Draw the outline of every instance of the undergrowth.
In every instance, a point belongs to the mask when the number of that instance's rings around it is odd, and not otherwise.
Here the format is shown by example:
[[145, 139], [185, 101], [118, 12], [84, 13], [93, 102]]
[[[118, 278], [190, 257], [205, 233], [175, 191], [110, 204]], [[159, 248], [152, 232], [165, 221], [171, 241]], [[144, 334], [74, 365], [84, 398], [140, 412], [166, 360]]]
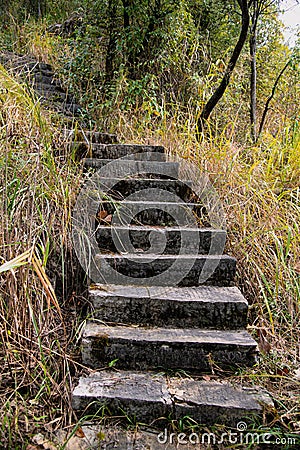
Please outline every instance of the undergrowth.
[[70, 211], [79, 181], [79, 169], [66, 148], [61, 145], [61, 150], [54, 156], [58, 138], [49, 113], [44, 112], [30, 90], [8, 74], [4, 68], [0, 66], [0, 101], [1, 105], [0, 122], [0, 170], [1, 182], [0, 213], [1, 217], [0, 246], [0, 306], [1, 328], [0, 346], [1, 358], [1, 382], [0, 439], [5, 448], [19, 448], [17, 443], [26, 442], [29, 436], [42, 426], [47, 427], [70, 424], [74, 419], [70, 406], [71, 375], [76, 373], [76, 354], [73, 341], [78, 303], [74, 283], [70, 284], [70, 280], [76, 273], [68, 233], [70, 225]]

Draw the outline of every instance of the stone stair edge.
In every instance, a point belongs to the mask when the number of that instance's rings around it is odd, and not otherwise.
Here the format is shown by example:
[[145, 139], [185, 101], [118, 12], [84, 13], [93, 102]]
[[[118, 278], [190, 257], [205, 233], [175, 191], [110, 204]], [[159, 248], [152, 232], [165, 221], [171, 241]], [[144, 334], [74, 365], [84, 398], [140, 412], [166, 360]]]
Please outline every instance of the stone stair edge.
[[191, 328], [182, 328], [144, 327], [120, 325], [110, 326], [96, 322], [88, 321], [82, 334], [82, 358], [83, 364], [95, 369], [108, 366], [111, 361], [117, 361], [116, 368], [130, 370], [150, 370], [160, 368], [164, 369], [185, 370], [195, 373], [211, 372], [212, 364], [216, 364], [221, 369], [231, 370], [243, 366], [252, 366], [257, 363], [258, 346], [256, 342], [246, 330], [222, 330]]
[[[222, 330], [186, 328], [168, 328], [151, 326], [138, 326], [125, 324], [121, 325], [109, 325], [101, 323], [98, 321], [88, 320], [85, 328], [83, 332], [83, 337], [100, 337], [105, 335], [109, 338], [113, 334], [118, 339], [129, 339], [134, 335], [134, 339], [155, 342], [161, 341], [162, 342], [168, 341], [173, 342], [200, 342], [216, 344], [232, 344], [244, 346], [252, 346], [257, 347], [257, 343], [246, 329], [230, 330]], [[215, 341], [211, 341], [212, 337]]]
[[189, 302], [193, 303], [197, 302], [218, 303], [224, 303], [226, 302], [243, 304], [248, 307], [248, 302], [237, 286], [209, 286], [203, 285], [195, 287], [163, 287], [159, 286], [154, 288], [153, 286], [146, 287], [131, 285], [115, 285], [109, 284], [105, 285], [100, 283], [97, 284], [91, 284], [88, 288], [89, 299], [93, 302], [96, 298], [113, 298], [134, 299], [145, 300], [149, 299], [160, 300], [170, 300], [176, 302]]
[[245, 329], [247, 322], [248, 302], [237, 288], [231, 288], [204, 286], [200, 286], [200, 289], [190, 288], [137, 288], [125, 286], [109, 286], [103, 289], [94, 286], [88, 290], [90, 303], [92, 307], [91, 318], [112, 324], [126, 324], [172, 328], [194, 328], [230, 330]]
[[[200, 227], [192, 227], [188, 225], [186, 226], [177, 226], [149, 225], [143, 224], [141, 225], [129, 224], [127, 225], [112, 225], [112, 229], [131, 230], [144, 231], [159, 231], [163, 230], [172, 231], [181, 231], [205, 233], [209, 232], [212, 233], [218, 233], [225, 234], [226, 230], [221, 228], [205, 227], [198, 228]], [[106, 229], [109, 227], [106, 225], [98, 225], [96, 229]]]
[[97, 400], [109, 404], [112, 400], [114, 408], [125, 407], [125, 412], [137, 413], [137, 419], [143, 418], [154, 419], [169, 414], [178, 419], [187, 414], [194, 419], [207, 424], [218, 423], [235, 425], [240, 419], [249, 420], [249, 416], [263, 414], [266, 409], [274, 408], [274, 403], [269, 393], [262, 388], [241, 386], [232, 382], [225, 382], [215, 378], [210, 380], [196, 379], [189, 377], [178, 378], [161, 373], [132, 371], [114, 371], [108, 371], [96, 372], [87, 377], [82, 376], [74, 390], [73, 399], [73, 407], [78, 410], [87, 408], [91, 403], [95, 408]]
[[[136, 259], [138, 261], [143, 259], [151, 261], [155, 258], [157, 260], [164, 260], [168, 259], [175, 260], [190, 260], [188, 259], [197, 260], [217, 260], [224, 261], [236, 262], [236, 258], [232, 256], [225, 254], [182, 254], [178, 255], [168, 254], [159, 254], [161, 255], [146, 253], [126, 253], [122, 254], [110, 252], [111, 253], [101, 253], [99, 252], [94, 255], [95, 260], [108, 259], [119, 259], [132, 260]], [[103, 284], [102, 282], [97, 284]], [[112, 282], [108, 284], [113, 284]]]
[[152, 149], [156, 149], [157, 152], [161, 152], [162, 154], [165, 150], [165, 147], [161, 145], [151, 144], [138, 144], [116, 143], [109, 143], [89, 142], [88, 142], [84, 140], [82, 141], [77, 141], [72, 144], [77, 145], [84, 145], [88, 146], [89, 145], [94, 148], [97, 149], [101, 149], [105, 147], [121, 149], [122, 148], [130, 150], [131, 149], [135, 149], [139, 150], [145, 149], [145, 151]]

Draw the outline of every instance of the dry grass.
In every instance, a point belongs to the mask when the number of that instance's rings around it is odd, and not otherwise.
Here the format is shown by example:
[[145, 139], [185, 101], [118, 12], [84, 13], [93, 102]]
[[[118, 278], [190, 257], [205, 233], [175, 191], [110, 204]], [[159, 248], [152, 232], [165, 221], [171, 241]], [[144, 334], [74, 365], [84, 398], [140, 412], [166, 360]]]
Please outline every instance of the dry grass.
[[[64, 148], [54, 156], [55, 130], [51, 124], [51, 117], [43, 111], [30, 92], [0, 67], [0, 101], [1, 105], [0, 126], [0, 167], [1, 187], [0, 208], [1, 222], [0, 241], [1, 253], [0, 270], [1, 362], [0, 374], [1, 382], [0, 439], [5, 448], [16, 448], [41, 426], [50, 429], [71, 423], [74, 419], [70, 407], [71, 377], [76, 371], [76, 366], [73, 339], [76, 328], [76, 310], [78, 303], [76, 292], [72, 292], [67, 284], [67, 277], [75, 274], [76, 268], [71, 268], [72, 253], [68, 235], [71, 205], [78, 185], [80, 172]], [[55, 291], [59, 296], [59, 304]]]

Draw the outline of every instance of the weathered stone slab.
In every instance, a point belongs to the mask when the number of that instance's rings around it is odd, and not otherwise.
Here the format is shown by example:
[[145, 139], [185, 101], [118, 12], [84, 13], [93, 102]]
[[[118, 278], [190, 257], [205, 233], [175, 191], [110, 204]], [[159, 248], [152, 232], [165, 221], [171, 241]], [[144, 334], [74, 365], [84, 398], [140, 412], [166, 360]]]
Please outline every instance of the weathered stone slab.
[[86, 142], [77, 142], [73, 144], [76, 148], [90, 150], [92, 158], [105, 159], [114, 159], [123, 157], [132, 154], [136, 154], [149, 153], [151, 152], [156, 153], [160, 153], [164, 154], [164, 146], [146, 145], [124, 144], [100, 144], [94, 143], [90, 145]]
[[249, 416], [258, 415], [262, 413], [264, 407], [270, 407], [274, 406], [270, 396], [264, 391], [258, 389], [233, 386], [223, 380], [221, 381], [197, 381], [190, 379], [171, 378], [168, 382], [169, 391], [175, 406], [175, 417], [178, 419], [191, 414], [197, 417], [197, 421], [203, 424], [210, 424], [214, 423], [225, 424], [234, 426], [242, 419], [249, 418]]
[[179, 201], [181, 200], [187, 202], [193, 201], [194, 194], [191, 188], [191, 182], [171, 179], [151, 178], [126, 178], [122, 177], [122, 179], [116, 178], [100, 179], [97, 187], [101, 190], [103, 190], [109, 194], [113, 199], [122, 200], [133, 194], [137, 191], [144, 191], [150, 189], [156, 189], [156, 201], [164, 201], [165, 191], [171, 192], [174, 196], [174, 200], [177, 197]]
[[65, 128], [60, 132], [63, 137], [71, 142], [77, 141], [82, 142], [94, 143], [107, 144], [113, 144], [118, 143], [118, 139], [116, 134], [103, 132], [93, 131], [83, 129], [75, 128]]
[[76, 141], [79, 142], [93, 143], [102, 144], [114, 144], [118, 143], [118, 139], [116, 134], [94, 131], [79, 129], [63, 129], [62, 132], [64, 137], [72, 142]]
[[[209, 226], [207, 214], [203, 205], [199, 203], [190, 203], [169, 201], [168, 193], [167, 191], [156, 201], [143, 200], [131, 201], [127, 199], [118, 201], [96, 201], [99, 205], [99, 211], [106, 211], [110, 214], [114, 215], [115, 224], [123, 225], [132, 223], [137, 225], [139, 224], [157, 226], [197, 226], [198, 223], [203, 226]], [[158, 195], [153, 188], [153, 195]], [[141, 196], [145, 192], [146, 191], [141, 191]]]
[[49, 100], [49, 101], [66, 102], [66, 103], [70, 102], [70, 97], [64, 92], [57, 91], [52, 89], [45, 89], [47, 88], [41, 89], [36, 87], [35, 90], [37, 94], [42, 96]]
[[162, 327], [192, 328], [239, 329], [246, 327], [248, 306], [247, 302], [237, 287], [225, 287], [205, 286], [184, 288], [152, 287], [147, 288], [143, 287], [106, 285], [93, 286], [89, 287], [89, 299], [93, 307], [93, 318], [106, 322], [117, 323], [137, 324]]
[[63, 93], [65, 92], [63, 88], [60, 85], [53, 82], [47, 82], [49, 83], [41, 82], [35, 82], [34, 85], [34, 89], [35, 89], [40, 92], [56, 92]]
[[160, 227], [142, 226], [137, 226], [131, 225], [127, 227], [117, 226], [103, 226], [99, 225], [96, 231], [96, 239], [101, 250], [124, 252], [128, 251], [128, 241], [130, 241], [131, 246], [131, 251], [152, 253], [177, 254], [222, 254], [225, 245], [226, 237], [226, 231], [209, 228]]
[[[161, 162], [152, 159], [157, 157], [154, 153], [142, 155], [150, 155], [148, 160], [139, 160], [135, 159], [131, 156], [125, 159], [118, 160], [108, 159], [102, 159], [86, 158], [83, 160], [85, 168], [96, 169], [101, 169], [114, 161], [113, 173], [115, 177], [121, 177], [123, 178], [133, 174], [131, 173], [142, 174], [155, 174], [156, 177], [177, 178], [179, 170], [179, 162]], [[112, 171], [109, 167], [109, 174], [112, 174]], [[101, 172], [105, 176], [105, 172]], [[162, 154], [157, 154], [163, 156]]]
[[213, 361], [221, 368], [233, 368], [239, 365], [252, 365], [256, 363], [257, 357], [257, 344], [246, 331], [227, 331], [179, 328], [175, 329], [165, 328], [139, 328], [131, 326], [109, 326], [101, 325], [95, 322], [88, 322], [83, 335], [82, 344], [82, 355], [83, 363], [94, 368], [100, 368], [106, 366], [112, 361], [117, 359], [116, 368], [131, 370], [146, 370], [159, 368], [170, 369], [181, 369], [195, 371], [211, 371], [211, 361]]
[[90, 276], [94, 283], [123, 284], [146, 286], [194, 286], [205, 285], [230, 286], [234, 280], [236, 268], [236, 259], [226, 255], [162, 255], [141, 253], [127, 254], [120, 255], [121, 254], [101, 254], [95, 255], [95, 264], [91, 267]]
[[87, 378], [80, 378], [79, 385], [75, 388], [72, 398], [73, 407], [78, 410], [85, 410], [93, 401], [94, 403], [89, 407], [95, 412], [98, 410], [100, 405], [105, 405], [112, 414], [119, 414], [121, 409], [129, 415], [137, 417], [141, 420], [147, 420], [167, 415], [171, 409], [171, 397], [168, 392], [165, 378], [160, 375], [145, 373], [117, 372], [108, 372], [104, 371], [95, 374]]
[[[167, 421], [163, 419], [181, 419], [188, 416], [198, 423], [208, 425], [217, 424], [231, 426], [236, 426], [239, 421], [245, 422], [245, 426], [250, 423], [253, 416], [261, 416], [264, 410], [274, 407], [271, 397], [267, 392], [256, 388], [243, 388], [239, 386], [235, 386], [227, 382], [215, 380], [209, 381], [170, 377], [148, 373], [118, 371], [118, 372], [105, 371], [97, 372], [90, 376], [79, 380], [79, 384], [73, 392], [73, 408], [81, 412], [95, 412], [105, 405], [109, 410], [111, 415], [125, 415], [134, 416], [137, 422], [149, 423], [156, 418], [155, 426], [165, 426]], [[166, 436], [156, 436], [157, 444], [178, 442], [169, 440], [169, 432], [165, 430]], [[207, 444], [207, 440], [199, 441]], [[157, 446], [153, 450], [161, 447]]]

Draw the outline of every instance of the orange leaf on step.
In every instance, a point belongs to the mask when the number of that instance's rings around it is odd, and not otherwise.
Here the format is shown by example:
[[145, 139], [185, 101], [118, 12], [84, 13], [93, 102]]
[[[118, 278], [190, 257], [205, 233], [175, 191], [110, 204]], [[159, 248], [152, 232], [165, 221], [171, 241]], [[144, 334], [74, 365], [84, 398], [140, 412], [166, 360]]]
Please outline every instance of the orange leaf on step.
[[85, 436], [85, 435], [81, 427], [78, 427], [75, 432], [75, 436], [79, 438], [84, 438]]
[[100, 210], [99, 212], [98, 210], [97, 217], [98, 219], [103, 220], [108, 214], [108, 212], [104, 210]]

